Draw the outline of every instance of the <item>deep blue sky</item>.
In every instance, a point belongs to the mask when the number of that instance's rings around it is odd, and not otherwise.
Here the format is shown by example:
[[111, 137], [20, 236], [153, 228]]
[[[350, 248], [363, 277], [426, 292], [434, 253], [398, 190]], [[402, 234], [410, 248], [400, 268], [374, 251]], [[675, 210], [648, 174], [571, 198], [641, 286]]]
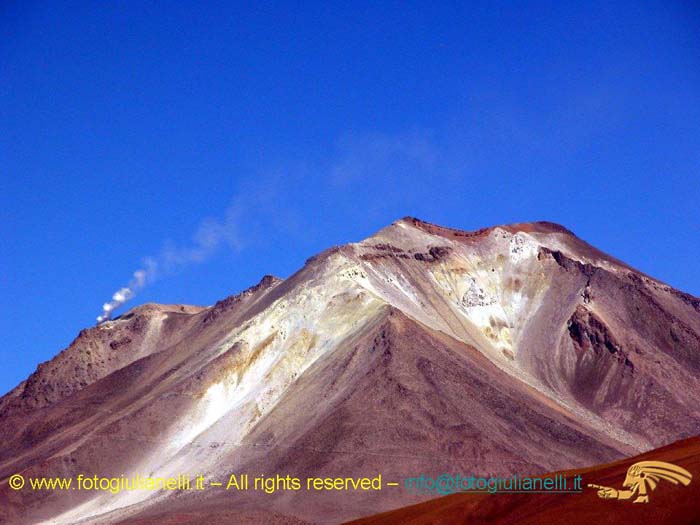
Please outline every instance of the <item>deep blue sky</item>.
[[[132, 303], [152, 301], [208, 304], [257, 282], [265, 272], [287, 277], [311, 255], [331, 245], [359, 240], [405, 214], [466, 230], [501, 223], [546, 219], [564, 224], [586, 240], [658, 278], [698, 296], [700, 288], [700, 9], [691, 2], [553, 2], [413, 3], [308, 3], [280, 5], [191, 2], [189, 7], [157, 7], [147, 2], [42, 2], [5, 0], [0, 7], [0, 52], [1, 300], [0, 393], [8, 390], [66, 345], [99, 314], [101, 305], [150, 254], [171, 266]], [[192, 239], [208, 216], [209, 245]]]

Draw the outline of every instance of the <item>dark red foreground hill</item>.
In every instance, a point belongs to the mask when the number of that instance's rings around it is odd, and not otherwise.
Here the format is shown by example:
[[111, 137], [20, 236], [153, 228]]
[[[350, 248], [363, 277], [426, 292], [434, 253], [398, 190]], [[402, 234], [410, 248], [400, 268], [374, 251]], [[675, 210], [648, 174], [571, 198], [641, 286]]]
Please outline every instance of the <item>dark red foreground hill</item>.
[[[700, 436], [677, 442], [632, 458], [590, 468], [566, 471], [567, 476], [582, 475], [584, 491], [581, 495], [539, 494], [485, 494], [455, 494], [355, 521], [349, 522], [353, 525], [456, 525], [500, 524], [536, 525], [555, 524], [578, 525], [624, 525], [661, 524], [688, 525], [700, 523]], [[585, 487], [589, 483], [620, 488], [630, 465], [643, 460], [665, 461], [683, 467], [693, 475], [693, 481], [686, 487], [661, 481], [655, 490], [650, 493], [650, 502], [646, 504], [635, 504], [630, 500], [603, 500], [598, 497], [595, 489]]]

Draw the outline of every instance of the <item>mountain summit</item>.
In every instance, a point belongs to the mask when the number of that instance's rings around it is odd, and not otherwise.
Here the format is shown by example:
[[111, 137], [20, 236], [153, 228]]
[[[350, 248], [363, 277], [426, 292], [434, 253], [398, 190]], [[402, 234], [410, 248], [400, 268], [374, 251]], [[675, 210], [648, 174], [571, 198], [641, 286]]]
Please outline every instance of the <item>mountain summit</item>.
[[0, 520], [4, 523], [164, 523], [167, 516], [227, 516], [231, 523], [336, 523], [412, 503], [421, 499], [400, 489], [352, 493], [187, 491], [61, 492], [12, 491], [7, 485], [10, 475], [36, 476], [204, 475], [207, 479], [228, 480], [231, 473], [326, 477], [381, 476], [388, 480], [453, 471], [479, 475], [533, 474], [609, 462], [700, 433], [700, 300], [643, 274], [587, 244], [564, 227], [546, 222], [505, 225], [467, 232], [405, 217], [362, 241], [323, 251], [285, 281], [268, 275], [250, 289], [207, 308], [181, 305], [145, 305], [80, 333], [76, 340], [0, 400]]

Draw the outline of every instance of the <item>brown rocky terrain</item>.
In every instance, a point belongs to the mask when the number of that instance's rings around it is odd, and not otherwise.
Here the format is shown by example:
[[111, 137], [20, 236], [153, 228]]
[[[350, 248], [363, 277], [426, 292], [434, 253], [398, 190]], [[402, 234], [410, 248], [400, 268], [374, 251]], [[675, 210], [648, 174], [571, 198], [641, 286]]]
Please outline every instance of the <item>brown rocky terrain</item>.
[[258, 285], [209, 307], [146, 305], [85, 331], [68, 347], [0, 400], [0, 521], [10, 523], [188, 523], [209, 518], [232, 523], [336, 523], [425, 500], [398, 488], [379, 492], [229, 492], [212, 488], [205, 491], [50, 492], [14, 491], [7, 487], [10, 475], [36, 476], [205, 475], [208, 480], [226, 481], [231, 472], [309, 476], [374, 476], [381, 472], [385, 480], [455, 471], [484, 475], [532, 474], [606, 463], [700, 434], [700, 301], [639, 272], [585, 243], [561, 226], [548, 223], [517, 224], [464, 233], [406, 217], [361, 242], [333, 248], [310, 259], [302, 269], [284, 281], [267, 276]]

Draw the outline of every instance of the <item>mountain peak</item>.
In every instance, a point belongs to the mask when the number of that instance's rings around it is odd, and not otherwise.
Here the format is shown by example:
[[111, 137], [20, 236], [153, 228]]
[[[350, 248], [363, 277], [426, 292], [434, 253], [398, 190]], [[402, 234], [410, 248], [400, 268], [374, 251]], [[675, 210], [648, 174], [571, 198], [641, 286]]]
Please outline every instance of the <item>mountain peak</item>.
[[[189, 470], [220, 481], [233, 472], [286, 472], [298, 476], [359, 476], [369, 468], [397, 481], [420, 472], [458, 470], [505, 476], [521, 472], [552, 471], [612, 460], [700, 432], [698, 377], [700, 373], [700, 308], [694, 299], [644, 276], [590, 246], [560, 225], [542, 221], [461, 231], [406, 216], [363, 241], [325, 250], [284, 281], [266, 275], [257, 285], [206, 308], [147, 304], [84, 332], [75, 342], [0, 400], [0, 440], [8, 453], [0, 464], [0, 481], [18, 472], [47, 477], [76, 472], [138, 472], [170, 477]], [[220, 504], [333, 523], [407, 503], [401, 492], [373, 500], [343, 492], [321, 503], [307, 494], [264, 495], [242, 494], [220, 501], [215, 491], [195, 496], [141, 493], [99, 494], [85, 492], [64, 500], [58, 491], [40, 499], [31, 491], [9, 495], [0, 483], [0, 501], [23, 497], [25, 505], [0, 505], [0, 522], [17, 524], [39, 521], [113, 523], [117, 514], [132, 524], [141, 512], [152, 515]]]
[[485, 234], [497, 228], [503, 229], [512, 233], [522, 232], [529, 233], [562, 233], [576, 237], [574, 233], [563, 225], [549, 221], [538, 221], [497, 225], [478, 229], [471, 231], [448, 227], [429, 222], [412, 216], [406, 216], [392, 223], [392, 225], [397, 225], [401, 224], [411, 226], [433, 234], [477, 236]]

